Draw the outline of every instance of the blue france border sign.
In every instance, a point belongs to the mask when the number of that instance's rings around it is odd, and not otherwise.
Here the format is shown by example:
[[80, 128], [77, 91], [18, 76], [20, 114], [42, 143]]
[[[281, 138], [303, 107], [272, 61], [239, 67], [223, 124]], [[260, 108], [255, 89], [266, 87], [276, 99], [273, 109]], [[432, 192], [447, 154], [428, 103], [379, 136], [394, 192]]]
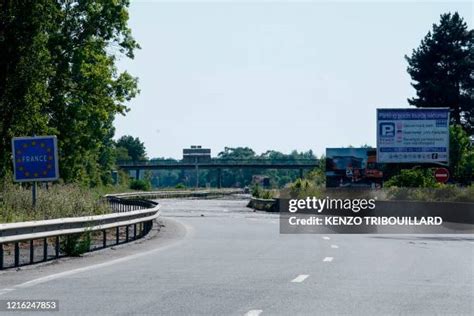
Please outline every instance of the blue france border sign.
[[59, 178], [58, 158], [57, 149], [57, 140], [56, 136], [37, 136], [33, 137], [14, 137], [12, 140], [12, 147], [14, 171], [14, 181], [19, 182], [46, 181], [53, 181]]

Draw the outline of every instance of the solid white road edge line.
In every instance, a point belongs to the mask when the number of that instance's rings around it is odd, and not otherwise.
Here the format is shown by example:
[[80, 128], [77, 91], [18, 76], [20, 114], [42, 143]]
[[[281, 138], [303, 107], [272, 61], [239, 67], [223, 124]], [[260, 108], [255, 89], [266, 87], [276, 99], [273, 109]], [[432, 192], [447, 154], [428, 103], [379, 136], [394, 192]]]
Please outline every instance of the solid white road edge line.
[[[186, 228], [187, 233], [184, 238], [179, 241], [175, 243], [154, 249], [141, 253], [139, 253], [116, 259], [106, 262], [75, 269], [58, 273], [35, 279], [13, 286], [15, 288], [26, 288], [60, 278], [91, 270], [93, 270], [101, 268], [128, 261], [144, 256], [167, 249], [174, 246], [178, 244], [189, 236], [188, 232], [192, 231], [192, 227], [187, 225], [183, 224]], [[0, 296], [6, 293], [8, 292], [0, 292]]]

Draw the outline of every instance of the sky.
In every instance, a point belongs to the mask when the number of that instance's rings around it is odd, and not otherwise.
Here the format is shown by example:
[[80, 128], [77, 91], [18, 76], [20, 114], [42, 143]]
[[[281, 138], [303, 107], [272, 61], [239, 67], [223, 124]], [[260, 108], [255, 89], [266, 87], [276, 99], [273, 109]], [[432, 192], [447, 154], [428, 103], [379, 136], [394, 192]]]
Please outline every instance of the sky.
[[367, 145], [375, 146], [376, 108], [408, 108], [407, 98], [416, 95], [406, 68], [405, 55], [410, 55], [442, 13], [458, 11], [472, 29], [473, 25], [473, 4], [469, 2], [399, 2], [245, 1], [143, 1], [131, 0], [129, 25], [133, 35], [142, 48], [136, 52], [134, 61], [123, 57], [119, 59], [119, 68], [139, 78], [140, 94], [128, 104], [131, 110], [125, 117], [120, 116], [115, 120], [116, 136], [129, 135], [140, 138], [145, 144], [149, 157], [182, 157], [182, 149], [194, 145], [211, 148], [213, 157], [226, 147], [248, 146], [260, 153], [273, 149], [284, 152], [313, 150], [317, 155], [323, 154], [326, 147], [341, 147]]

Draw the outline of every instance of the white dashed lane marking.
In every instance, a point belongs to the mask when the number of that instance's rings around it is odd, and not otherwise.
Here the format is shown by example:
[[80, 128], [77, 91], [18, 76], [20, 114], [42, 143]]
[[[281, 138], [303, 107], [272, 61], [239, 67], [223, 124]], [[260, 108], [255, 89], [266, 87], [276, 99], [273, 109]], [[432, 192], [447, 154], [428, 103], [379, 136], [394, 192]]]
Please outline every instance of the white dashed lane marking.
[[309, 275], [307, 275], [301, 274], [303, 275], [298, 275], [296, 278], [291, 281], [292, 282], [296, 283], [300, 283], [304, 281], [305, 279], [309, 277]]
[[337, 245], [331, 245], [331, 248], [336, 249], [340, 247]]
[[325, 257], [323, 260], [323, 262], [329, 262], [333, 261], [334, 258], [332, 257]]
[[263, 311], [264, 310], [251, 310], [247, 312], [244, 316], [256, 316], [260, 315]]
[[322, 237], [324, 240], [330, 240], [330, 237], [326, 236]]

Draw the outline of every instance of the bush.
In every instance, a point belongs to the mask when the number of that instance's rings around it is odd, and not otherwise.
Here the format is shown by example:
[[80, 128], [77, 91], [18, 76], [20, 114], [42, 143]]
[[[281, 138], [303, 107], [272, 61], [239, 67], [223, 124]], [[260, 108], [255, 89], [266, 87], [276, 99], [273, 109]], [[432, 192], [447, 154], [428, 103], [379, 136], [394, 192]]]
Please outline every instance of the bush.
[[417, 188], [435, 188], [439, 187], [439, 183], [437, 183], [435, 178], [431, 169], [424, 169], [418, 168], [416, 169], [408, 169], [402, 170], [399, 174], [394, 176], [384, 183], [384, 186], [389, 188], [392, 187]]
[[252, 196], [256, 198], [259, 198], [262, 193], [263, 189], [260, 188], [259, 184], [256, 184], [252, 187], [251, 192]]
[[252, 188], [252, 192], [251, 192], [253, 197], [263, 199], [272, 199], [275, 197], [275, 193], [271, 190], [265, 190], [261, 188], [258, 184], [255, 184]]
[[179, 183], [174, 187], [177, 189], [186, 189], [186, 187], [183, 183]]
[[80, 233], [68, 235], [63, 238], [61, 242], [61, 249], [66, 255], [71, 256], [79, 256], [88, 251], [89, 251], [91, 243], [91, 235], [89, 231], [85, 233]]
[[474, 186], [466, 187], [459, 187], [452, 185], [438, 184], [438, 188], [401, 188], [393, 187], [382, 190], [386, 193], [386, 199], [391, 200], [412, 200], [423, 201], [454, 202], [474, 202]]
[[325, 188], [320, 185], [318, 185], [312, 181], [311, 180], [303, 179], [297, 179], [296, 181], [289, 185], [289, 195], [293, 198], [301, 198], [309, 196], [323, 196], [324, 190], [325, 192]]
[[130, 183], [130, 189], [134, 190], [143, 191], [147, 191], [151, 190], [151, 184], [149, 181], [141, 180], [132, 180]]
[[450, 170], [452, 179], [461, 184], [470, 184], [473, 179], [474, 171], [474, 148], [471, 144], [469, 136], [460, 125], [455, 125], [450, 127]]

